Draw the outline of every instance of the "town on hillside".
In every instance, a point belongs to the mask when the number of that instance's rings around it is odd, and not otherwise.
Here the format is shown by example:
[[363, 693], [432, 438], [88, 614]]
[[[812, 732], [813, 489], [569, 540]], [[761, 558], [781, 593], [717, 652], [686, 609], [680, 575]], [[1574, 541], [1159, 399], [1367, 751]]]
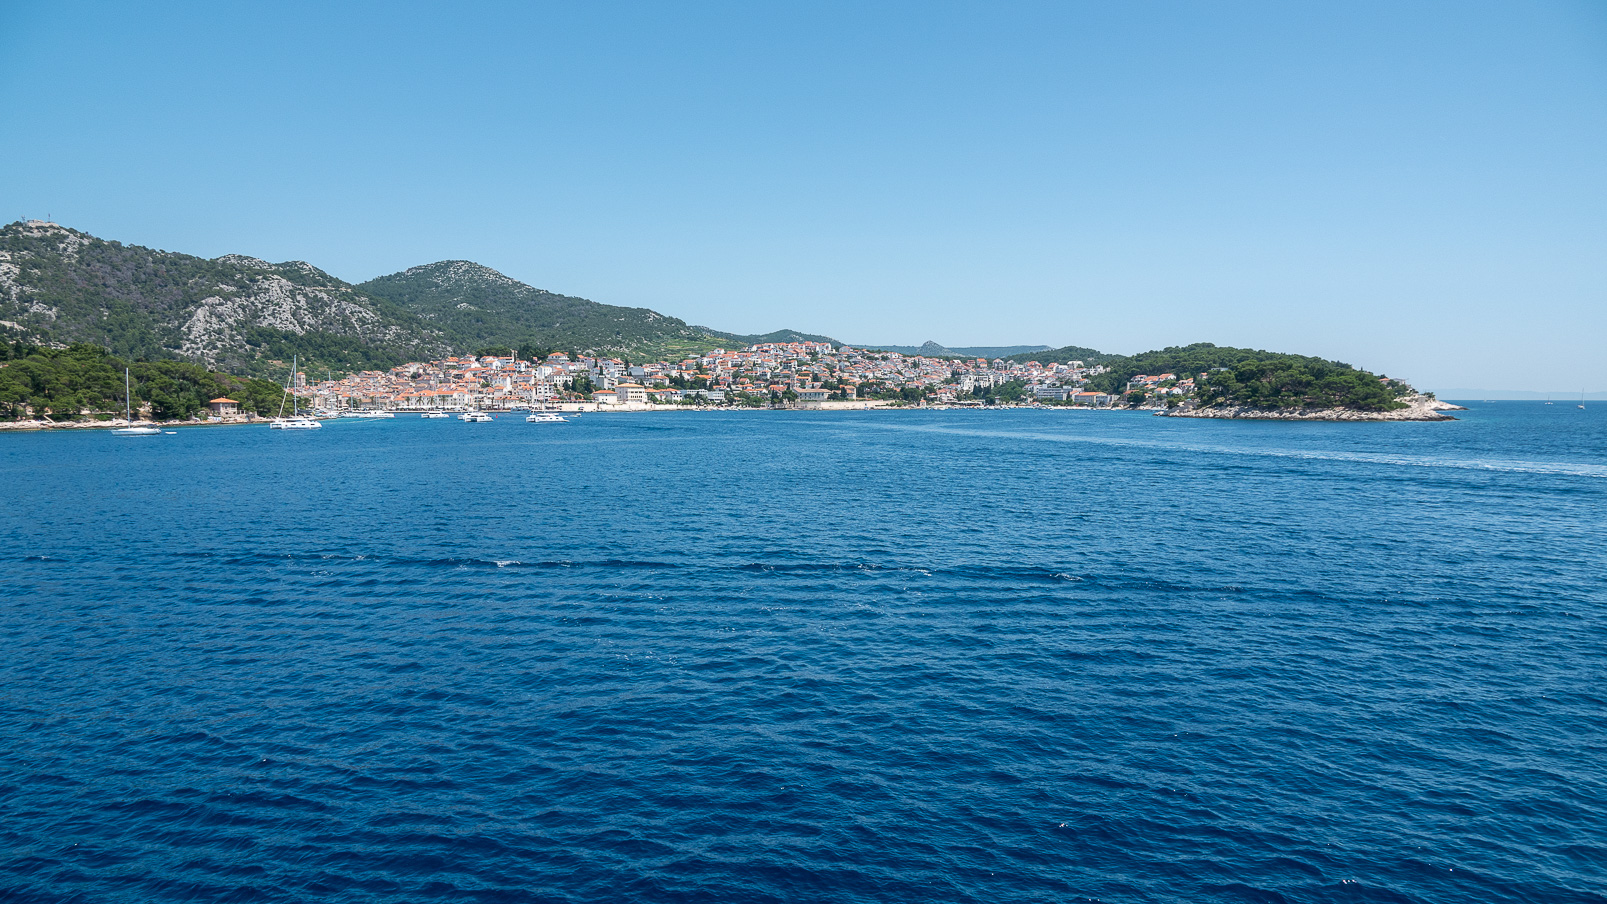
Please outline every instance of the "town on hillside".
[[[668, 405], [738, 407], [851, 408], [890, 406], [977, 406], [1028, 402], [1110, 408], [1119, 398], [1085, 388], [1088, 379], [1104, 372], [1103, 366], [1085, 367], [1082, 362], [1050, 363], [925, 357], [814, 342], [756, 344], [736, 352], [719, 349], [679, 361], [636, 364], [617, 358], [574, 356], [559, 352], [527, 361], [512, 355], [450, 357], [319, 381], [298, 373], [297, 385], [321, 410], [378, 409], [405, 411], [546, 408], [574, 410], [646, 410]], [[1165, 375], [1133, 381], [1161, 392], [1187, 393], [1193, 383]]]

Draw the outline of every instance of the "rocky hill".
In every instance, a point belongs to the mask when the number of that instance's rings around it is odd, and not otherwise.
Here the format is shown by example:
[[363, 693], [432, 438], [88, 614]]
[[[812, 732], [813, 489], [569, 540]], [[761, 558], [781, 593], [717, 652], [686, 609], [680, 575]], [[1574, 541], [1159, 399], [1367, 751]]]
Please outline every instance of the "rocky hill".
[[129, 359], [178, 359], [244, 374], [280, 373], [292, 355], [300, 355], [309, 370], [347, 371], [496, 348], [514, 348], [528, 353], [558, 350], [645, 359], [668, 358], [765, 341], [831, 340], [786, 329], [762, 336], [744, 336], [696, 326], [649, 309], [613, 306], [531, 287], [487, 267], [467, 261], [443, 261], [351, 285], [304, 261], [273, 263], [236, 253], [211, 259], [106, 240], [52, 223], [29, 221], [0, 226], [0, 340], [58, 347], [87, 342]]
[[51, 223], [31, 221], [0, 227], [0, 337], [55, 346], [87, 342], [127, 358], [188, 360], [239, 373], [263, 373], [277, 368], [269, 363], [300, 353], [323, 366], [343, 369], [390, 365], [407, 359], [444, 353], [450, 347], [439, 332], [407, 312], [394, 309], [310, 264], [298, 261], [275, 264], [239, 254], [209, 259], [109, 241]]

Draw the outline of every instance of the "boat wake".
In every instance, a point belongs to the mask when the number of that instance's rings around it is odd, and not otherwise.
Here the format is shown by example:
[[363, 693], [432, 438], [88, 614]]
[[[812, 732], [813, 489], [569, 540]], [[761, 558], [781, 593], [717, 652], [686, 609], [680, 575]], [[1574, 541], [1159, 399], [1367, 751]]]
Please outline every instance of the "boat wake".
[[1205, 454], [1352, 462], [1366, 464], [1536, 474], [1607, 479], [1607, 466], [1584, 463], [1506, 459], [1467, 459], [1329, 450], [1310, 450], [1232, 447], [1197, 443], [1056, 434], [1022, 431], [996, 431], [916, 425], [874, 424], [877, 429], [1044, 442], [1075, 443], [1123, 447], [1151, 448]]

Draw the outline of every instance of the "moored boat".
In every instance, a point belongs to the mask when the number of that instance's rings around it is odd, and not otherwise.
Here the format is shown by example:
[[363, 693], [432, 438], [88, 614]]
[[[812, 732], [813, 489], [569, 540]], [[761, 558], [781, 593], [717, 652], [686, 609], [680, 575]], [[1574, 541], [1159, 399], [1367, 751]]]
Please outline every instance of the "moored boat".
[[320, 429], [323, 425], [318, 421], [309, 417], [299, 415], [299, 398], [291, 392], [291, 386], [294, 381], [297, 368], [298, 359], [294, 356], [292, 366], [285, 388], [285, 394], [291, 398], [293, 406], [293, 415], [289, 418], [282, 417], [283, 398], [281, 402], [280, 416], [275, 418], [270, 424], [270, 429], [295, 430]]
[[125, 366], [125, 420], [129, 426], [113, 429], [112, 434], [118, 436], [140, 436], [157, 435], [162, 433], [161, 428], [153, 425], [138, 425], [134, 423], [131, 412], [131, 399], [129, 370]]

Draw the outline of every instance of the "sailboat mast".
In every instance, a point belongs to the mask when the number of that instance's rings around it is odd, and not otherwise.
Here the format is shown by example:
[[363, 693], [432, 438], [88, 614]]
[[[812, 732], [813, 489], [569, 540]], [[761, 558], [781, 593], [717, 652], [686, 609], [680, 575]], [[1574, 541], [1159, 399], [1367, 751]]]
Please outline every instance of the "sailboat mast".
[[125, 421], [131, 422], [131, 395], [129, 369], [125, 366]]

